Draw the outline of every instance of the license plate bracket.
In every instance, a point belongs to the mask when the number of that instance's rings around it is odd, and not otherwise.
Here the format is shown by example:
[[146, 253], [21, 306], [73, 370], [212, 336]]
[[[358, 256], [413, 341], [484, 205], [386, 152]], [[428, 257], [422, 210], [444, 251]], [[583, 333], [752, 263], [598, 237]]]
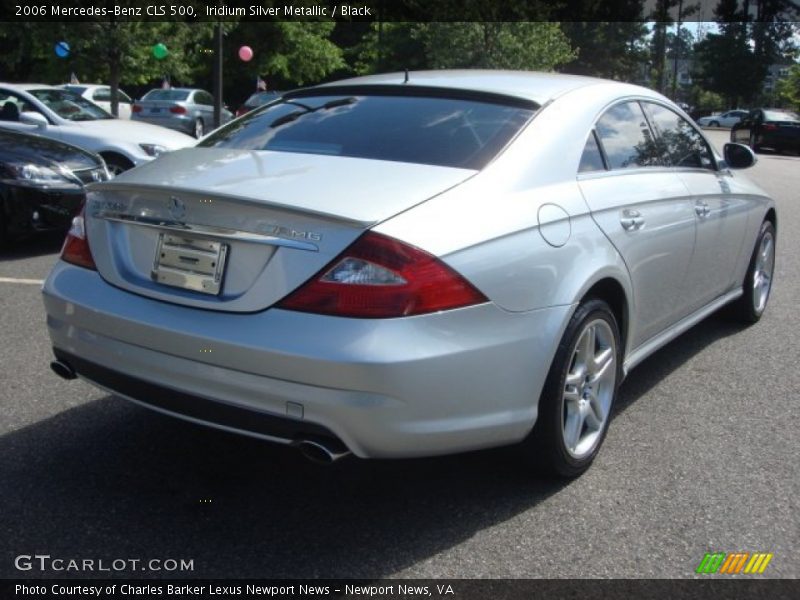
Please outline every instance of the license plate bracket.
[[210, 295], [218, 295], [221, 291], [228, 250], [228, 245], [221, 242], [165, 233], [161, 233], [158, 240], [151, 277], [157, 283]]

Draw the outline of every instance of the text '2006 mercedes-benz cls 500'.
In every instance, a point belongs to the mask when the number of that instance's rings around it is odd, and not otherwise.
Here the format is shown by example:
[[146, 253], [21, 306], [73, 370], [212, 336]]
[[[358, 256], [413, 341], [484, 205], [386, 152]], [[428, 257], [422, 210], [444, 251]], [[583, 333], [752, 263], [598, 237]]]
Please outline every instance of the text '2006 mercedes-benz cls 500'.
[[626, 372], [660, 347], [725, 304], [744, 321], [757, 322], [766, 307], [773, 272], [777, 220], [773, 201], [738, 172], [756, 161], [749, 147], [729, 143], [720, 157], [682, 111], [664, 97], [641, 87], [589, 78], [527, 72], [439, 71], [371, 76], [291, 92], [210, 134], [194, 148], [178, 150], [90, 189], [83, 213], [75, 219], [59, 260], [43, 287], [57, 373], [68, 378], [79, 376], [121, 396], [172, 415], [298, 447], [321, 461], [352, 454], [364, 458], [429, 456], [518, 443], [526, 456], [553, 473], [573, 477], [589, 467], [604, 439], [619, 384]]

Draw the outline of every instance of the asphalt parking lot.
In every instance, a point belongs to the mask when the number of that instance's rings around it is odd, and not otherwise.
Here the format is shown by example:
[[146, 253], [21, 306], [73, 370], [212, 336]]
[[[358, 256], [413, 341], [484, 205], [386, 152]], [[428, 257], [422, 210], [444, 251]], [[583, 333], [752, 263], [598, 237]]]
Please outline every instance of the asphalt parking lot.
[[[18, 571], [13, 564], [18, 555], [45, 554], [66, 559], [188, 559], [195, 567], [189, 572], [123, 570], [120, 574], [141, 577], [378, 578], [691, 577], [706, 552], [773, 552], [765, 577], [800, 577], [800, 347], [798, 343], [800, 272], [800, 157], [764, 153], [749, 174], [776, 199], [779, 211], [777, 267], [770, 305], [761, 323], [746, 329], [714, 315], [633, 370], [622, 388], [616, 415], [601, 455], [587, 474], [569, 483], [537, 480], [521, 469], [512, 450], [504, 449], [436, 459], [372, 462], [347, 459], [327, 469], [309, 463], [291, 450], [170, 419], [117, 399], [85, 383], [60, 381], [48, 368], [51, 357], [38, 284], [57, 257], [60, 240], [53, 236], [24, 242], [0, 256], [0, 577], [88, 576], [92, 574]], [[723, 144], [728, 131], [710, 131], [714, 143]]]

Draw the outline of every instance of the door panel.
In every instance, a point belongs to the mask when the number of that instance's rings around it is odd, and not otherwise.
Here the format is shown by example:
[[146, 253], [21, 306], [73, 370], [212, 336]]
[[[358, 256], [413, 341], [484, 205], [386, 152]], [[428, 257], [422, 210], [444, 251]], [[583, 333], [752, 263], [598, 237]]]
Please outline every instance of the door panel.
[[699, 308], [732, 288], [734, 284], [734, 273], [739, 261], [745, 234], [750, 203], [745, 199], [732, 193], [728, 180], [731, 176], [721, 173], [683, 172], [679, 175], [689, 190], [693, 198], [697, 228], [695, 251], [692, 257], [684, 289], [684, 295], [693, 300], [689, 308], [690, 312]]
[[636, 347], [668, 326], [687, 310], [687, 300], [681, 293], [695, 244], [695, 226], [694, 204], [681, 180], [673, 172], [644, 169], [639, 171], [581, 179], [579, 186], [592, 212], [593, 218], [620, 253], [626, 263], [633, 283], [634, 301], [630, 331], [632, 349]]

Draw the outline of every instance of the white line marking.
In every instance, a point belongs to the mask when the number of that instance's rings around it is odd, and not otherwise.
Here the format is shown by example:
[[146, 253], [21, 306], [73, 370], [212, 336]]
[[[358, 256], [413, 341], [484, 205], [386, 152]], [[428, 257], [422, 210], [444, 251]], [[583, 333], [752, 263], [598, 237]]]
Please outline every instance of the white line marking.
[[0, 283], [14, 283], [32, 285], [42, 285], [44, 282], [44, 280], [36, 279], [12, 278], [6, 277], [0, 277]]

